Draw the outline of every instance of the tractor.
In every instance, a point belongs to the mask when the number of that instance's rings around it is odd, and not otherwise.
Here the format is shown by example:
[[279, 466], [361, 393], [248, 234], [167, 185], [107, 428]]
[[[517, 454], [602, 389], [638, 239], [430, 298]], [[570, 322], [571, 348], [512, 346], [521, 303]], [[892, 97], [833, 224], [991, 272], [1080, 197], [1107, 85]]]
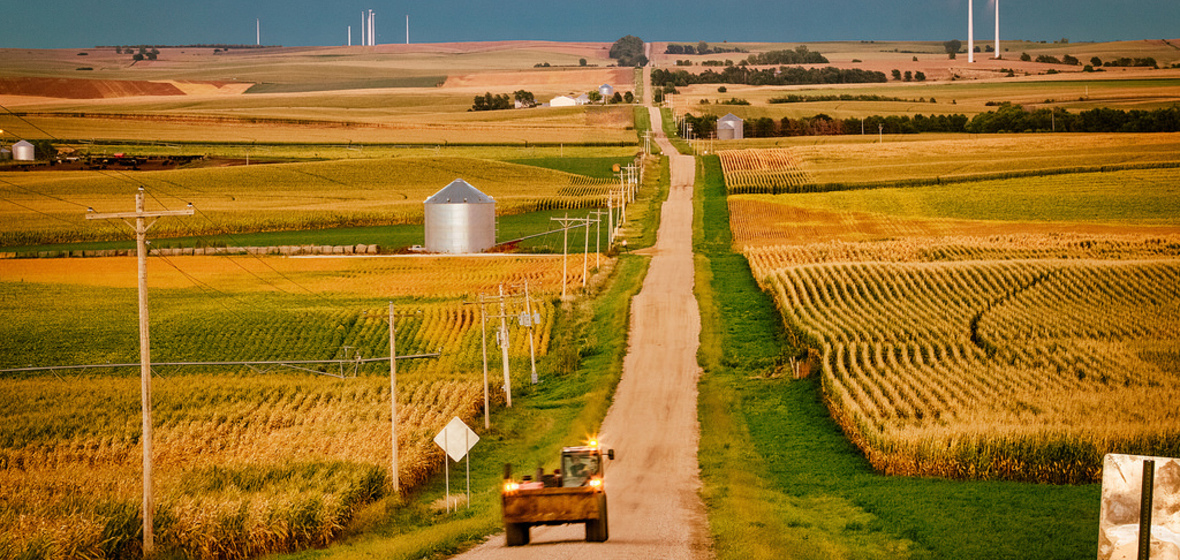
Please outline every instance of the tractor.
[[603, 450], [595, 439], [585, 446], [563, 447], [561, 453], [561, 468], [548, 475], [539, 467], [535, 477], [525, 476], [519, 481], [513, 479], [510, 463], [505, 465], [505, 481], [502, 491], [502, 512], [508, 546], [528, 545], [530, 528], [536, 525], [557, 525], [573, 523], [584, 523], [586, 542], [604, 542], [609, 538], [607, 508], [604, 479], [605, 467], [603, 458], [614, 460], [614, 449]]

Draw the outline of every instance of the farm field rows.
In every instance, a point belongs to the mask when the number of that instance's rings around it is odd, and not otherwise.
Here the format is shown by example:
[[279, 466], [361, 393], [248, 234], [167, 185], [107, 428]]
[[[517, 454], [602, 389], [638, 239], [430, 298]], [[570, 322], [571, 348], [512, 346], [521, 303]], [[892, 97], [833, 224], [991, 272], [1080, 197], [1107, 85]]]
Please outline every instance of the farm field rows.
[[[1174, 349], [1180, 334], [1176, 305], [1180, 305], [1180, 226], [1177, 222], [1174, 168], [1063, 174], [918, 187], [794, 194], [729, 196], [728, 203], [734, 245], [746, 255], [756, 279], [773, 297], [797, 344], [816, 349], [821, 379], [832, 414], [878, 470], [888, 474], [1010, 479], [1063, 484], [1096, 481], [1104, 452], [1174, 455], [1180, 452], [1180, 426], [1167, 403], [1180, 396], [1180, 356]], [[805, 152], [833, 167], [858, 147], [818, 145]], [[1129, 142], [1110, 157], [1133, 159], [1159, 142]], [[922, 142], [895, 147], [894, 160], [913, 161], [926, 149]], [[871, 161], [860, 169], [860, 176], [880, 177]], [[1118, 140], [1097, 136], [1095, 146]]]
[[[767, 117], [778, 120], [786, 117], [797, 119], [823, 114], [840, 119], [880, 116], [897, 116], [965, 114], [969, 117], [997, 109], [994, 104], [1005, 100], [1032, 110], [1043, 108], [1061, 108], [1073, 113], [1100, 107], [1127, 110], [1150, 110], [1172, 107], [1180, 98], [1176, 91], [1180, 81], [1175, 70], [1108, 79], [1077, 74], [1017, 82], [997, 80], [910, 83], [892, 82], [884, 84], [858, 85], [756, 86], [726, 85], [726, 92], [719, 92], [717, 84], [698, 84], [681, 88], [676, 104], [677, 111], [701, 115], [723, 115], [730, 112], [744, 119]], [[771, 103], [772, 99], [785, 97], [789, 95], [806, 97], [874, 95], [901, 100], [891, 101], [820, 100], [794, 103]], [[921, 70], [923, 63], [910, 64], [907, 58], [883, 69], [888, 74], [892, 68]], [[998, 63], [982, 78], [1000, 78], [999, 68], [1012, 68], [1013, 64]], [[725, 102], [735, 98], [747, 101], [751, 105], [729, 105]], [[741, 146], [756, 145], [757, 139], [734, 141]]]
[[[1069, 173], [1089, 170], [1131, 168], [1151, 169], [1146, 175], [1171, 177], [1169, 169], [1180, 165], [1180, 133], [1144, 134], [1119, 134], [917, 135], [892, 137], [884, 143], [855, 136], [804, 137], [741, 141], [732, 146], [748, 148], [718, 151], [724, 163], [739, 157], [750, 159], [762, 153], [772, 154], [787, 153], [758, 167], [762, 171], [752, 173], [755, 177], [770, 176], [760, 179], [744, 178], [735, 180], [749, 192], [789, 192], [946, 183]], [[773, 181], [771, 177], [785, 174], [803, 178], [790, 181]], [[1035, 150], [1028, 150], [1029, 143], [1037, 145]]]
[[134, 173], [119, 171], [33, 172], [0, 173], [0, 212], [5, 226], [0, 227], [0, 245], [10, 246], [126, 238], [126, 233], [112, 225], [84, 221], [87, 207], [102, 211], [119, 211], [130, 205], [138, 185], [148, 185], [149, 208], [180, 207], [192, 202], [199, 213], [190, 219], [162, 221], [152, 233], [166, 237], [372, 225], [421, 223], [425, 199], [459, 177], [497, 200], [497, 214], [514, 214], [547, 209], [570, 209], [604, 206], [607, 191], [615, 182], [531, 166], [457, 157], [406, 157], [402, 158], [294, 163]]
[[835, 415], [877, 468], [887, 474], [1011, 479], [1058, 483], [1094, 482], [1100, 477], [1102, 454], [1113, 452], [1171, 456], [1180, 451], [1180, 418], [1168, 412], [1180, 392], [1180, 356], [1174, 349], [1180, 326], [1175, 320], [1180, 302], [1180, 249], [1163, 261], [1004, 261], [941, 263], [859, 263], [797, 266], [756, 272], [781, 303], [784, 319], [821, 353], [822, 375]]
[[[403, 112], [392, 115], [363, 110], [353, 114], [348, 106], [309, 110], [274, 109], [249, 111], [216, 109], [196, 114], [180, 115], [145, 113], [138, 107], [115, 113], [100, 113], [77, 107], [61, 112], [30, 112], [24, 118], [57, 139], [96, 140], [123, 142], [206, 142], [212, 140], [234, 143], [304, 143], [349, 144], [355, 143], [454, 144], [622, 144], [634, 141], [630, 106], [525, 109], [468, 113], [473, 97], [482, 93], [446, 96], [445, 105], [430, 112]], [[0, 125], [31, 138], [44, 136], [12, 115], [0, 116]], [[292, 99], [278, 103], [299, 103]]]
[[[398, 355], [441, 353], [439, 357], [399, 362], [399, 470], [403, 485], [415, 486], [439, 466], [433, 435], [455, 415], [472, 423], [482, 408], [480, 323], [477, 306], [462, 304], [477, 293], [494, 293], [502, 281], [516, 294], [527, 279], [541, 322], [532, 333], [539, 358], [548, 354], [562, 267], [559, 255], [512, 257], [412, 257], [283, 259], [171, 257], [151, 259], [153, 361], [201, 361], [341, 359], [344, 363], [315, 366], [311, 372], [277, 371], [273, 368], [155, 368], [155, 456], [158, 543], [166, 549], [185, 549], [194, 558], [235, 558], [328, 544], [360, 508], [388, 492], [389, 426], [389, 364], [367, 365], [354, 374], [351, 358], [389, 355], [386, 301], [397, 303]], [[73, 546], [81, 554], [125, 554], [137, 545], [139, 459], [139, 381], [133, 370], [5, 375], [2, 408], [7, 421], [0, 431], [0, 491], [9, 508], [0, 521], [2, 544], [15, 550]], [[136, 362], [134, 258], [12, 261], [0, 270], [3, 366]], [[527, 392], [530, 331], [510, 323], [509, 348], [514, 385]], [[499, 368], [494, 321], [488, 328], [492, 367]], [[580, 283], [581, 267], [571, 264], [571, 283]], [[491, 389], [494, 404], [504, 398], [497, 381]], [[507, 307], [514, 316], [524, 309], [518, 298]]]

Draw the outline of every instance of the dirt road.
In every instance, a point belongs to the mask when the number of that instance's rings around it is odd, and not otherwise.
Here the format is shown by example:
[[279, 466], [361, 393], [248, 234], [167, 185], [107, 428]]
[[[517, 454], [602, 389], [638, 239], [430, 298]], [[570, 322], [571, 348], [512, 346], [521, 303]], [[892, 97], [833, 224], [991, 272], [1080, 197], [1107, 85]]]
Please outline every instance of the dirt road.
[[[649, 270], [641, 291], [632, 301], [629, 347], [616, 397], [599, 434], [603, 444], [616, 450], [616, 460], [609, 464], [605, 481], [609, 502], [609, 542], [585, 544], [583, 525], [532, 528], [532, 545], [507, 548], [501, 535], [458, 557], [463, 560], [513, 559], [616, 558], [691, 560], [711, 558], [704, 508], [697, 494], [699, 486], [697, 451], [699, 432], [696, 413], [698, 368], [696, 357], [700, 328], [699, 310], [693, 294], [692, 215], [692, 190], [695, 168], [692, 156], [671, 156], [671, 192], [662, 209], [661, 223]], [[665, 154], [678, 153], [662, 136], [657, 139]], [[658, 111], [652, 108], [652, 123], [660, 123]]]

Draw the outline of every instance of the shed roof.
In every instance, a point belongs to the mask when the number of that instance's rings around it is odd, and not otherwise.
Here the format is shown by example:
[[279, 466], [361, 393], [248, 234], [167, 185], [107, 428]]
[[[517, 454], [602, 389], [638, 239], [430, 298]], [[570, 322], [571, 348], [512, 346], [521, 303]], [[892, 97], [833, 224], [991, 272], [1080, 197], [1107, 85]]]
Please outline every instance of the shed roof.
[[727, 114], [719, 119], [719, 122], [744, 122], [741, 118], [731, 113], [727, 113]]
[[458, 204], [466, 203], [471, 204], [483, 204], [494, 203], [494, 199], [480, 191], [461, 179], [457, 179], [425, 200], [425, 204], [445, 204], [447, 203]]

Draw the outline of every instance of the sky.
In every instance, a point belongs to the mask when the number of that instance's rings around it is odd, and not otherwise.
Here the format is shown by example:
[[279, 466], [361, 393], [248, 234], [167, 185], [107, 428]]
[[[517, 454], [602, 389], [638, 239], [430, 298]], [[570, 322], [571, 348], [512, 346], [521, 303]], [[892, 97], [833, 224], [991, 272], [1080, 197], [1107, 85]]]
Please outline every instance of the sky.
[[[59, 0], [55, 1], [13, 0], [0, 8], [0, 48], [82, 48], [114, 45], [255, 44], [255, 20], [260, 20], [262, 44], [289, 46], [346, 45], [351, 24], [353, 44], [360, 44], [361, 11], [375, 10], [378, 43], [405, 42], [405, 16], [410, 15], [411, 42], [443, 42], [500, 40], [611, 41], [630, 33], [648, 41], [814, 42], [832, 40], [967, 40], [968, 0], [630, 0], [594, 0], [575, 2], [514, 2], [502, 0], [431, 0], [427, 2], [395, 2], [376, 0], [103, 0]], [[1096, 41], [1180, 38], [1180, 0], [1001, 0], [1001, 39]], [[974, 1], [976, 40], [989, 39], [994, 35], [994, 0]]]

